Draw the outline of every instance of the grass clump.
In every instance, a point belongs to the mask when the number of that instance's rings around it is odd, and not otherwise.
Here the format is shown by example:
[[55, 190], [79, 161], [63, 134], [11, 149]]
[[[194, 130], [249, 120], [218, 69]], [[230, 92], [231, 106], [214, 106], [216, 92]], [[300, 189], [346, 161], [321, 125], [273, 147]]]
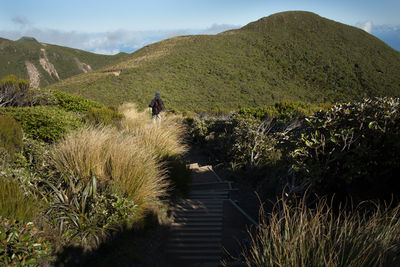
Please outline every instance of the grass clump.
[[133, 104], [126, 104], [121, 106], [120, 111], [126, 117], [122, 121], [121, 128], [125, 131], [133, 135], [142, 140], [143, 144], [160, 159], [180, 155], [186, 152], [187, 148], [184, 144], [184, 138], [185, 130], [182, 125], [174, 119], [176, 118], [164, 116], [160, 123], [153, 123], [149, 111], [138, 112]]
[[[14, 156], [14, 154], [20, 152], [23, 146], [23, 135], [22, 131], [21, 126], [18, 122], [11, 118], [4, 116], [0, 115], [0, 150], [3, 150], [2, 154], [4, 153], [3, 159], [10, 157], [11, 160]], [[3, 160], [0, 160], [0, 164], [1, 162]]]
[[40, 210], [37, 200], [23, 189], [22, 186], [17, 179], [12, 179], [8, 177], [4, 176], [0, 176], [0, 217], [7, 218], [14, 220], [25, 222], [30, 222], [34, 220], [37, 216]]
[[189, 191], [191, 183], [191, 172], [187, 168], [182, 156], [187, 150], [185, 143], [185, 137], [186, 131], [178, 117], [170, 116], [163, 116], [162, 120], [156, 123], [152, 121], [150, 112], [146, 111], [138, 112], [134, 104], [125, 104], [120, 107], [120, 112], [125, 116], [121, 123], [121, 128], [124, 132], [134, 136], [139, 140], [146, 150], [154, 155], [158, 161], [163, 163], [167, 171], [167, 176], [173, 190], [169, 191], [175, 195], [184, 195]]
[[277, 202], [273, 212], [267, 217], [261, 209], [261, 219], [260, 226], [256, 232], [251, 235], [251, 247], [243, 253], [247, 266], [363, 266], [397, 266], [400, 261], [398, 257], [400, 250], [400, 206], [391, 209], [377, 205], [369, 208], [367, 214], [361, 206], [354, 211], [348, 212], [343, 209], [336, 213], [325, 199], [321, 199], [314, 209], [308, 207], [304, 198], [299, 203], [291, 204], [283, 198]]
[[129, 135], [112, 128], [96, 128], [90, 127], [68, 135], [58, 144], [54, 148], [52, 155], [55, 167], [60, 173], [65, 174], [71, 177], [76, 177], [87, 184], [94, 175], [98, 181], [99, 187], [104, 189], [108, 187], [112, 188], [113, 192], [130, 199], [143, 211], [159, 201], [159, 200], [165, 193], [166, 184], [163, 170], [160, 164], [156, 160], [153, 154], [145, 150], [139, 139], [132, 135]]

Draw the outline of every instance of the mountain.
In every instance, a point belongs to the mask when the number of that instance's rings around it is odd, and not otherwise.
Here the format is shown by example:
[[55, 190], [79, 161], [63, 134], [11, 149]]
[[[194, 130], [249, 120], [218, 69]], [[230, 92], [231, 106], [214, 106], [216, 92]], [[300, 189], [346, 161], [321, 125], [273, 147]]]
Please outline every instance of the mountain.
[[82, 73], [86, 73], [100, 68], [106, 65], [118, 62], [128, 55], [123, 53], [114, 56], [100, 55], [91, 53], [76, 49], [42, 43], [38, 42], [34, 37], [23, 37], [16, 41], [0, 38], [0, 78], [9, 74], [13, 74], [30, 80], [32, 87], [45, 86], [66, 78]]
[[317, 102], [353, 100], [368, 96], [400, 96], [400, 53], [365, 31], [324, 18], [310, 12], [292, 11], [275, 14], [251, 23], [238, 30], [232, 30], [216, 35], [181, 36], [165, 40], [145, 47], [131, 54], [124, 60], [96, 71], [72, 77], [55, 84], [51, 87], [97, 100], [107, 104], [117, 104], [127, 101], [137, 102], [140, 107], [145, 107], [156, 92], [160, 92], [167, 107], [182, 110], [234, 109], [241, 106], [267, 105], [283, 99], [296, 101]]

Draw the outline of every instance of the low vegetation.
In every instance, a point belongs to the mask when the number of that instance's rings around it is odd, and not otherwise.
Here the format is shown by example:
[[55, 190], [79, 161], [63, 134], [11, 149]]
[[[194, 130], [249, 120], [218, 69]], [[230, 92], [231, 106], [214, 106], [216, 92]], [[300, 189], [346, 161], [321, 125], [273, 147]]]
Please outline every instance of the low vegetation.
[[[190, 184], [190, 177], [181, 156], [186, 150], [184, 143], [184, 133], [178, 119], [167, 118], [157, 125], [152, 122], [150, 113], [138, 112], [131, 104], [120, 107], [108, 107], [93, 101], [59, 92], [38, 89], [37, 94], [52, 101], [43, 101], [46, 105], [26, 106], [22, 104], [0, 108], [0, 124], [4, 126], [0, 130], [2, 153], [8, 156], [12, 154], [18, 155], [17, 160], [12, 160], [0, 166], [0, 216], [1, 220], [0, 235], [2, 240], [0, 254], [1, 262], [5, 264], [38, 264], [55, 261], [58, 254], [69, 253], [65, 249], [71, 247], [79, 248], [87, 252], [92, 251], [121, 230], [141, 228], [149, 223], [148, 217], [165, 217], [167, 199], [176, 191], [180, 190], [174, 181], [179, 181], [184, 185]], [[14, 238], [18, 233], [22, 239]]]
[[25, 135], [28, 137], [48, 143], [52, 143], [58, 140], [68, 132], [77, 129], [83, 125], [82, 121], [76, 113], [66, 111], [57, 106], [35, 106], [33, 107], [13, 107], [0, 109], [0, 114], [13, 118], [18, 121], [21, 125]]
[[18, 122], [11, 118], [4, 116], [0, 115], [0, 156], [1, 154], [0, 165], [4, 164], [14, 159], [16, 153], [22, 152], [23, 142], [23, 135], [22, 131], [21, 126]]
[[382, 207], [371, 203], [367, 203], [349, 211], [342, 209], [336, 212], [326, 199], [320, 199], [314, 208], [310, 208], [304, 198], [295, 204], [283, 198], [276, 203], [272, 212], [268, 215], [261, 213], [260, 227], [254, 232], [250, 233], [251, 241], [250, 247], [243, 253], [247, 266], [355, 266], [396, 266], [400, 261], [398, 257], [400, 249], [400, 204], [394, 208]]
[[290, 160], [293, 178], [297, 180], [297, 184], [310, 185], [315, 193], [323, 195], [335, 196], [343, 199], [347, 196], [351, 196], [354, 201], [359, 202], [366, 199], [378, 199], [390, 201], [394, 196], [399, 202], [400, 188], [400, 183], [397, 175], [400, 171], [398, 163], [400, 159], [400, 100], [391, 98], [378, 98], [374, 99], [366, 99], [361, 102], [337, 104], [327, 111], [316, 112], [313, 116], [306, 117], [300, 131], [289, 134], [286, 146], [292, 148]]
[[[207, 147], [214, 158], [247, 183], [251, 184], [262, 199], [273, 197], [269, 191], [281, 192], [284, 197], [275, 204], [275, 208], [267, 213], [261, 214], [260, 221], [261, 226], [256, 232], [251, 234], [252, 244], [244, 254], [248, 266], [396, 266], [399, 262], [399, 200], [398, 160], [400, 99], [396, 98], [373, 98], [358, 102], [316, 106], [304, 110], [304, 104], [284, 102], [269, 107], [252, 109], [243, 109], [229, 116], [215, 118], [187, 119], [193, 142]], [[350, 204], [360, 207], [353, 209]]]
[[33, 221], [36, 217], [40, 210], [40, 206], [41, 204], [31, 192], [25, 191], [23, 186], [18, 179], [14, 179], [3, 174], [0, 178], [0, 217], [7, 218], [11, 218], [15, 220], [27, 223]]
[[0, 244], [0, 262], [5, 266], [37, 266], [42, 265], [51, 254], [51, 248], [49, 242], [42, 237], [42, 233], [32, 222], [24, 223], [4, 218], [0, 216], [0, 238], [2, 241]]

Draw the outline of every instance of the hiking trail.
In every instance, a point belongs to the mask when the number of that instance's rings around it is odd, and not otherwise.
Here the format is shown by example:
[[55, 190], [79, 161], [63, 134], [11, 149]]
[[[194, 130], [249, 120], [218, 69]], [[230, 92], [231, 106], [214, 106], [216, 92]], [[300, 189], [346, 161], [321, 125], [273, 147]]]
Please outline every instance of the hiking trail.
[[218, 266], [221, 259], [222, 247], [223, 219], [223, 202], [228, 199], [228, 192], [231, 188], [230, 183], [222, 181], [213, 170], [212, 166], [208, 165], [200, 167], [197, 162], [189, 165], [189, 167], [192, 171], [192, 188], [187, 198], [182, 199], [176, 203], [172, 210], [174, 221], [171, 227], [171, 234], [167, 244], [167, 254], [172, 262], [180, 266]]

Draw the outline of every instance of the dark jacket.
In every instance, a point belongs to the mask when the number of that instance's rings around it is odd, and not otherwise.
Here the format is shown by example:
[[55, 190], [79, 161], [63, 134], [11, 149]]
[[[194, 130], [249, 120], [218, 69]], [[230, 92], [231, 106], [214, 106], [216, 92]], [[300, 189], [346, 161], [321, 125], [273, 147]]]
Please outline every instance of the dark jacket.
[[[157, 115], [164, 109], [164, 105], [162, 99], [160, 98], [160, 94], [156, 93], [155, 97], [154, 98], [149, 105], [152, 109], [152, 115]], [[155, 103], [158, 102], [158, 105]]]

